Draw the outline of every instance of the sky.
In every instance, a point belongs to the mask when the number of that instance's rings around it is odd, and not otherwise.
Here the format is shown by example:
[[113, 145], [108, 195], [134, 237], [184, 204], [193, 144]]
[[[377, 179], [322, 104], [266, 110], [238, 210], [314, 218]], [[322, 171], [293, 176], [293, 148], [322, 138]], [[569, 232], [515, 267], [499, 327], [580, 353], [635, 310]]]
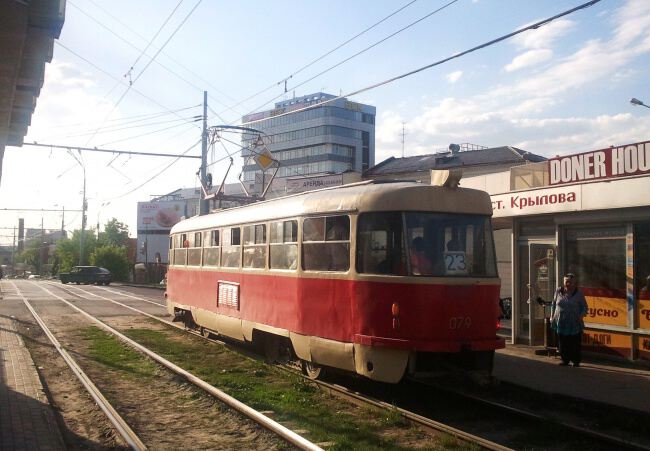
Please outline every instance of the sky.
[[[351, 93], [459, 53], [579, 5], [581, 0], [308, 0], [237, 0], [67, 0], [64, 27], [45, 71], [45, 79], [25, 142], [155, 153], [200, 155], [201, 124], [196, 118], [202, 114], [203, 91], [208, 91], [208, 126], [240, 124], [242, 115], [272, 108], [274, 102], [321, 91], [337, 95]], [[570, 154], [650, 139], [650, 109], [629, 104], [631, 96], [650, 102], [650, 2], [646, 0], [603, 0], [599, 3], [514, 37], [396, 81], [352, 96], [351, 100], [376, 106], [376, 162], [402, 155], [402, 132], [404, 128], [404, 156], [432, 153], [448, 147], [449, 143], [469, 143], [491, 147], [510, 145], [547, 157]], [[120, 155], [25, 146], [6, 148], [0, 191], [0, 244], [9, 244], [20, 216], [28, 228], [61, 228], [61, 212], [15, 212], [1, 208], [65, 209], [65, 228], [70, 231], [81, 228], [81, 202], [85, 167], [89, 226], [95, 227], [114, 217], [128, 226], [132, 237], [136, 234], [137, 203], [178, 189], [196, 187], [200, 160]], [[210, 150], [208, 159], [215, 183], [219, 183], [227, 171], [229, 154], [235, 162], [228, 181], [235, 181], [241, 169], [237, 135], [228, 134]]]

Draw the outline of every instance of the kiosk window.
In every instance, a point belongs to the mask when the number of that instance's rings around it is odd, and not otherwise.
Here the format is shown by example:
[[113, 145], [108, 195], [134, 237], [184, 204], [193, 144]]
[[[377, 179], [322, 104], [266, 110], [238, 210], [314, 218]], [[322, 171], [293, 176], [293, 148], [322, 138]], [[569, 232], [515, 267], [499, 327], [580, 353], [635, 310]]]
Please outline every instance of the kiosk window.
[[589, 309], [585, 322], [591, 323], [627, 326], [626, 275], [626, 244], [624, 227], [604, 227], [600, 228], [568, 229], [566, 235], [565, 272], [577, 274], [578, 283], [585, 296]]

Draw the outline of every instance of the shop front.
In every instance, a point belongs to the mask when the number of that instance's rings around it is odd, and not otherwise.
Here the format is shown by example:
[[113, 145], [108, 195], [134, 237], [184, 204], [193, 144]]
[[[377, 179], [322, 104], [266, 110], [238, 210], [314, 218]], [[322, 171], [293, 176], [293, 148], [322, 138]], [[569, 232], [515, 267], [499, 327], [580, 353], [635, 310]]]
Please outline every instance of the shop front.
[[[492, 196], [494, 214], [493, 224], [497, 234], [509, 234], [510, 238], [507, 248], [497, 249], [497, 255], [510, 255], [511, 272], [501, 270], [503, 290], [512, 294], [511, 342], [533, 345], [544, 345], [547, 331], [544, 319], [550, 317], [550, 308], [545, 302], [550, 302], [563, 274], [571, 272], [577, 275], [580, 289], [584, 292], [588, 305], [583, 342], [583, 350], [650, 361], [650, 142], [639, 143], [550, 159], [546, 162], [512, 168], [509, 172], [464, 180], [463, 186], [486, 189]], [[490, 187], [502, 186], [506, 176], [510, 183], [510, 191], [500, 193]]]

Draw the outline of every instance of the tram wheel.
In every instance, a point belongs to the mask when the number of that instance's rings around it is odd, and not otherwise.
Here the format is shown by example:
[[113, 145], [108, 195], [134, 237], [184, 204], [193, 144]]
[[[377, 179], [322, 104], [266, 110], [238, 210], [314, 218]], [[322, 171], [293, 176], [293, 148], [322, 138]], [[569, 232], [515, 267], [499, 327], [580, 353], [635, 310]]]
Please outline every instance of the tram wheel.
[[210, 338], [212, 334], [212, 332], [211, 331], [207, 329], [202, 326], [200, 328], [200, 332], [202, 336], [206, 338]]
[[322, 367], [312, 362], [301, 360], [301, 367], [302, 373], [310, 379], [314, 380], [320, 378], [322, 371]]

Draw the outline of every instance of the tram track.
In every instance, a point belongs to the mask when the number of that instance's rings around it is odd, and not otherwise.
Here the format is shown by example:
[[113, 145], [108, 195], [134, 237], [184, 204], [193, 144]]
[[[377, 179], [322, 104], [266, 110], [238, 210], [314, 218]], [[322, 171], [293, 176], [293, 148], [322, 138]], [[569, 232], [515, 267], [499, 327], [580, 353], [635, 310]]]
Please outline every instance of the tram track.
[[[123, 343], [127, 344], [189, 382], [214, 398], [258, 424], [299, 449], [308, 450], [323, 450], [320, 447], [279, 423], [221, 391], [189, 372], [179, 367], [173, 363], [138, 343], [89, 313], [37, 283], [29, 282], [33, 285], [38, 286], [50, 296], [64, 303], [89, 320], [97, 325], [102, 329], [119, 338]], [[50, 334], [55, 339], [50, 331], [45, 332], [47, 327], [37, 315], [19, 288], [15, 286], [16, 291], [21, 297], [43, 331], [50, 338]], [[134, 433], [132, 435], [127, 433], [125, 440], [133, 449], [146, 449], [145, 445], [140, 441]], [[115, 424], [111, 417], [116, 418], [120, 416], [111, 408], [107, 408], [110, 413], [111, 424]], [[98, 394], [99, 399], [103, 397], [95, 387], [91, 395]], [[153, 315], [140, 311], [140, 313], [152, 318], [158, 319]], [[142, 447], [130, 445], [137, 439]], [[124, 307], [136, 310], [128, 305], [112, 301]], [[64, 291], [74, 294], [71, 290], [64, 289]], [[57, 350], [63, 348], [59, 343]], [[116, 427], [122, 436], [123, 433]], [[127, 425], [124, 429], [130, 429]], [[85, 299], [77, 294], [80, 298]], [[85, 379], [89, 380], [86, 375]]]
[[[446, 433], [467, 443], [476, 445], [483, 449], [504, 451], [511, 449], [480, 437], [424, 417], [379, 400], [368, 397], [339, 385], [311, 379], [301, 374], [299, 369], [286, 365], [277, 366], [280, 370], [289, 371], [316, 385], [323, 391], [329, 394], [366, 407], [373, 407], [390, 412], [397, 412], [412, 424], [426, 430]], [[116, 304], [161, 322], [169, 326], [179, 329], [208, 341], [226, 344], [222, 341], [207, 337], [199, 332], [184, 327], [115, 300], [91, 292], [78, 287], [69, 287], [90, 295]], [[152, 302], [137, 296], [130, 295], [122, 292], [100, 288], [106, 291], [136, 300]], [[72, 293], [68, 288], [57, 287]]]
[[147, 448], [140, 438], [110, 403], [89, 377], [75, 360], [60, 343], [28, 300], [14, 282], [9, 282], [21, 299], [39, 326], [45, 334], [64, 361], [98, 406], [104, 413], [117, 432], [132, 450], [146, 450]]
[[[445, 432], [468, 443], [472, 443], [484, 449], [504, 450], [510, 448], [454, 427], [444, 423], [400, 407], [394, 403], [385, 401], [338, 384], [332, 384], [317, 380], [311, 380], [324, 391], [358, 404], [362, 404], [399, 413], [405, 419], [421, 428]], [[433, 385], [434, 388], [475, 403], [479, 403], [488, 408], [532, 422], [538, 427], [543, 423], [586, 437], [593, 441], [628, 449], [650, 449], [646, 445], [604, 433], [584, 427], [556, 420], [529, 410], [482, 398], [478, 396], [443, 388]], [[220, 340], [209, 339], [198, 332], [189, 329], [115, 300], [95, 294], [77, 287], [73, 287], [94, 297], [103, 299], [117, 304], [178, 329], [183, 330], [199, 337], [224, 344]], [[156, 303], [139, 297], [110, 289], [111, 293], [141, 301]], [[277, 367], [296, 373], [297, 369], [284, 366]], [[424, 381], [410, 381], [422, 385]]]
[[483, 397], [467, 393], [457, 389], [446, 387], [426, 381], [412, 379], [411, 383], [428, 385], [436, 389], [458, 397], [468, 401], [486, 406], [486, 407], [495, 409], [507, 414], [529, 419], [539, 424], [542, 422], [564, 429], [572, 433], [578, 434], [604, 442], [622, 449], [649, 450], [650, 446], [645, 444], [622, 438], [591, 429], [555, 419], [555, 418], [546, 414], [537, 413], [531, 410], [488, 399]]

